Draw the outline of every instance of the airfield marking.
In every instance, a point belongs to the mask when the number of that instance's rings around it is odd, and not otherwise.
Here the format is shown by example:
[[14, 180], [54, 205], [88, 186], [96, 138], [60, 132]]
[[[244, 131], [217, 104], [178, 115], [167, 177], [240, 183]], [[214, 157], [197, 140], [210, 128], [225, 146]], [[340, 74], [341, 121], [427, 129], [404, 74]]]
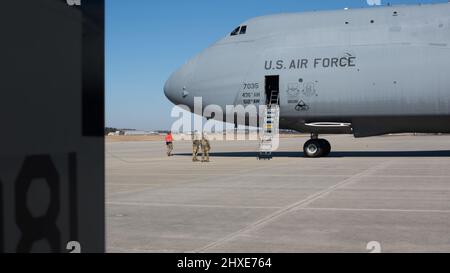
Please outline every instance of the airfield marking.
[[[321, 174], [302, 174], [302, 177], [348, 177], [351, 175], [343, 175]], [[218, 176], [229, 177], [231, 173], [227, 173], [219, 174], [215, 172], [213, 174], [209, 173], [202, 173], [190, 174], [193, 176], [204, 176], [211, 177], [211, 175]], [[184, 177], [188, 176], [186, 174], [178, 173], [164, 174], [166, 173], [152, 173], [154, 172], [150, 173], [155, 176], [168, 176], [166, 177], [175, 176], [180, 176]], [[270, 174], [270, 176], [279, 177], [298, 177], [298, 174]], [[255, 177], [266, 177], [269, 175], [265, 174], [253, 174], [250, 176]], [[113, 183], [109, 183], [109, 185], [132, 185], [134, 184], [124, 183], [115, 183], [111, 182]], [[432, 178], [441, 178], [434, 176], [429, 176]], [[136, 184], [139, 185], [148, 185], [146, 184]], [[448, 178], [448, 176], [444, 176], [446, 177], [441, 177], [443, 178]], [[301, 169], [298, 171], [302, 171]]]
[[352, 183], [360, 181], [361, 179], [370, 175], [380, 170], [385, 168], [394, 162], [392, 159], [388, 161], [384, 162], [352, 176], [334, 185], [316, 193], [311, 195], [308, 197], [272, 213], [265, 217], [251, 224], [250, 225], [231, 234], [194, 251], [196, 253], [205, 251], [216, 246], [234, 239], [240, 235], [254, 230], [286, 214], [308, 205], [315, 201], [324, 197], [328, 195], [335, 190]]
[[181, 204], [171, 203], [158, 203], [136, 202], [106, 202], [107, 205], [112, 205], [139, 206], [146, 206], [167, 207], [186, 207], [215, 208], [236, 209], [278, 209], [283, 208], [280, 206], [237, 206], [217, 205], [213, 205], [191, 204], [185, 204], [179, 203]]
[[[137, 202], [106, 202], [107, 205], [128, 206], [144, 206], [167, 207], [186, 207], [213, 208], [236, 209], [281, 209], [284, 207], [278, 206], [239, 206], [217, 205], [190, 204], [176, 203], [159, 203]], [[386, 209], [380, 208], [374, 209], [366, 208], [368, 209], [348, 208], [324, 208], [304, 207], [294, 208], [294, 211], [302, 210], [305, 211], [309, 210], [320, 211], [339, 211], [372, 212], [394, 212], [417, 213], [443, 213], [445, 214], [450, 213], [450, 210], [433, 210], [399, 209]]]
[[295, 210], [302, 210], [329, 211], [347, 211], [352, 212], [350, 211], [361, 212], [393, 212], [412, 213], [443, 213], [445, 214], [450, 213], [450, 210], [426, 210], [406, 209], [367, 209], [347, 208], [320, 208], [307, 207], [303, 208], [298, 208]]

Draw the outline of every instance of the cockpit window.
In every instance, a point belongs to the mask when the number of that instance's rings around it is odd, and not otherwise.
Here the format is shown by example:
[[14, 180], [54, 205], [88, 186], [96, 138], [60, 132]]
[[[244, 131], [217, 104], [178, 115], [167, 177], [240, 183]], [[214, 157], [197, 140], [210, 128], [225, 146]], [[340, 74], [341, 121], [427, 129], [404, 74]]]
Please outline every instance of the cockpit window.
[[240, 26], [236, 28], [236, 29], [232, 31], [234, 32], [231, 32], [230, 36], [233, 36], [246, 34], [247, 28], [247, 27], [245, 24], [244, 26]]
[[239, 34], [240, 28], [241, 27], [237, 27], [234, 31], [233, 29], [233, 33], [232, 31], [230, 35], [232, 36], [235, 36]]

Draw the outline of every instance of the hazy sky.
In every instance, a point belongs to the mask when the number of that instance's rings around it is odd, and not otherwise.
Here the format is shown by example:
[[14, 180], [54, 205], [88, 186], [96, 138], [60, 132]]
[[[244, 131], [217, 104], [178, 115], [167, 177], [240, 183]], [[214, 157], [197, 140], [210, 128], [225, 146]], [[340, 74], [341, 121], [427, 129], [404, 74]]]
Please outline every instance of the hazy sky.
[[[170, 74], [189, 59], [214, 42], [227, 35], [240, 23], [252, 17], [283, 12], [294, 12], [315, 10], [368, 7], [368, 0], [181, 0], [106, 0], [106, 126], [147, 130], [162, 129], [170, 129], [173, 119], [169, 116], [173, 105], [164, 97], [163, 86]], [[447, 0], [381, 0], [382, 4], [428, 3], [447, 2]], [[377, 2], [377, 0], [369, 0], [369, 2]]]

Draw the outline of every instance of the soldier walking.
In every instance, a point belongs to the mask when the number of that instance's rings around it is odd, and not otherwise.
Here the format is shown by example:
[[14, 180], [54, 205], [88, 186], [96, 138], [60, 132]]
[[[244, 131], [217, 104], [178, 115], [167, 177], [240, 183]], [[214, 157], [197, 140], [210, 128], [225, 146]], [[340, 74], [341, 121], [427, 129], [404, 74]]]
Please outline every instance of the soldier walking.
[[202, 162], [209, 162], [209, 153], [210, 149], [211, 149], [209, 140], [206, 138], [206, 134], [204, 132], [202, 135], [201, 145], [202, 149]]
[[192, 155], [193, 155], [192, 161], [195, 162], [199, 161], [197, 157], [200, 149], [201, 143], [201, 141], [199, 135], [198, 136], [197, 132], [193, 132], [192, 136], [193, 144], [193, 151]]

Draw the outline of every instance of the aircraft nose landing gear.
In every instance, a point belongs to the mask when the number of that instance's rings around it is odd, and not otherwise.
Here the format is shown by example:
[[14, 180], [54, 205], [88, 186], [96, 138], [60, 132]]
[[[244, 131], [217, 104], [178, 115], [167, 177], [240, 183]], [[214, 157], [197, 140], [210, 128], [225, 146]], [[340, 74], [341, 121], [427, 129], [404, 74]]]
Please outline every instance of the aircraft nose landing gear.
[[304, 153], [305, 157], [312, 158], [317, 158], [321, 157], [328, 156], [331, 151], [331, 145], [327, 140], [323, 139], [319, 139], [318, 136], [313, 134], [311, 137], [311, 139], [304, 144]]

